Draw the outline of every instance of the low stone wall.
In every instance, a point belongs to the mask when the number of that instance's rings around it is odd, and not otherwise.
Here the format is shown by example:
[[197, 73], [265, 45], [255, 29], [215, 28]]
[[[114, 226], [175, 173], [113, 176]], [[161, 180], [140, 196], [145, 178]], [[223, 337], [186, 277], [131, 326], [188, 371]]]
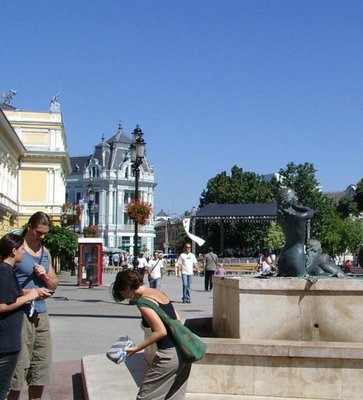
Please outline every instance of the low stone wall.
[[213, 339], [206, 339], [208, 350], [205, 358], [194, 365], [188, 386], [188, 393], [205, 393], [237, 395], [251, 399], [258, 399], [264, 396], [273, 398], [290, 399], [300, 399], [361, 400], [363, 391], [363, 343], [356, 343], [318, 342], [311, 343], [298, 341], [256, 340], [245, 341], [234, 339]]

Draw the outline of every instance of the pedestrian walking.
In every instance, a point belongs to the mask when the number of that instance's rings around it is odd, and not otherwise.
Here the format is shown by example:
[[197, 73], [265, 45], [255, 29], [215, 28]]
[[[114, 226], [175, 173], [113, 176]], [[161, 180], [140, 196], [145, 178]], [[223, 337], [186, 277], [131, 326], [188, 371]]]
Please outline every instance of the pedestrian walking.
[[137, 258], [137, 265], [136, 270], [142, 277], [144, 280], [144, 277], [146, 270], [148, 266], [148, 262], [144, 255], [144, 253], [140, 252]]
[[182, 279], [182, 303], [191, 303], [191, 287], [193, 275], [193, 270], [198, 270], [198, 266], [196, 257], [191, 251], [191, 243], [185, 243], [183, 253], [181, 253], [175, 265], [175, 272], [176, 276]]
[[159, 257], [159, 252], [154, 250], [152, 259], [149, 261], [148, 266], [148, 275], [149, 287], [151, 288], [160, 289], [161, 287], [162, 270], [163, 266], [162, 258]]
[[218, 266], [218, 256], [213, 252], [213, 248], [209, 246], [208, 251], [208, 252], [204, 257], [204, 281], [205, 291], [212, 290], [213, 287], [212, 278]]

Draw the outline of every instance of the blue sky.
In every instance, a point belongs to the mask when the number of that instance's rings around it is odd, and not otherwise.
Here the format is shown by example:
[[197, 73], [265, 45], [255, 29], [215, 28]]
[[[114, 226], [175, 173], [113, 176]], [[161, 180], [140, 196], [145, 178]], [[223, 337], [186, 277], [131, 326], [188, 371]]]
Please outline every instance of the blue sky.
[[357, 183], [363, 176], [362, 136], [363, 120], [363, 2], [359, 0], [326, 1], [286, 0], [115, 0], [9, 1], [1, 0], [2, 42], [0, 93], [10, 89], [19, 90], [12, 105], [25, 110], [48, 110], [51, 97], [59, 91], [61, 107], [65, 123], [70, 156], [91, 154], [103, 133], [108, 140], [116, 131], [120, 120], [127, 135], [139, 124], [144, 131], [148, 158], [156, 168], [155, 211], [165, 210], [170, 213], [179, 213], [198, 205], [201, 193], [210, 178], [237, 165], [245, 170], [263, 174], [276, 172], [290, 162], [315, 164], [317, 178], [325, 191], [343, 190], [351, 183]]

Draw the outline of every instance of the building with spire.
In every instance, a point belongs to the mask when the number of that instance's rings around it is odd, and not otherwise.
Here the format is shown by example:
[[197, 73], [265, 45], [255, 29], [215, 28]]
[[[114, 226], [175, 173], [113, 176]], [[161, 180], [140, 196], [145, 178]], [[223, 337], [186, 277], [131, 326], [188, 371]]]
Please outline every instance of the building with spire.
[[[104, 246], [125, 251], [133, 255], [134, 237], [134, 222], [129, 218], [126, 207], [129, 202], [135, 199], [135, 173], [129, 155], [129, 151], [132, 139], [125, 134], [120, 123], [117, 131], [110, 139], [106, 140], [103, 135], [101, 142], [95, 146], [93, 154], [85, 156], [71, 157], [72, 174], [67, 178], [66, 203], [76, 205], [77, 212], [80, 223], [79, 229], [89, 225], [96, 225], [100, 235], [104, 240]], [[145, 156], [140, 167], [139, 199], [154, 206], [154, 172], [153, 167]], [[139, 226], [139, 249], [144, 252], [149, 253], [153, 252], [155, 234], [152, 216], [147, 225]]]

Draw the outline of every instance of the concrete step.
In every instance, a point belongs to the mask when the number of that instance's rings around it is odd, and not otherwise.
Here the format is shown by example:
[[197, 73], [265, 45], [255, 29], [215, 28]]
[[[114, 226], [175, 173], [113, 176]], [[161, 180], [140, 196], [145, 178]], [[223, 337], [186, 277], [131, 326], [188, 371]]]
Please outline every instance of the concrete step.
[[[106, 400], [119, 398], [122, 393], [122, 400], [135, 400], [139, 387], [141, 384], [147, 368], [143, 353], [139, 353], [131, 357], [124, 363], [117, 365], [108, 360], [104, 354], [94, 355], [83, 357], [82, 362], [82, 377], [84, 389], [84, 396], [85, 400]], [[231, 395], [204, 393], [187, 393], [186, 400], [282, 400], [302, 400], [297, 398], [255, 396], [243, 395]], [[319, 400], [311, 398], [304, 398], [304, 400]], [[202, 391], [204, 386], [201, 386]]]
[[[285, 396], [284, 398], [280, 397], [275, 397], [267, 396], [269, 397], [262, 396], [234, 395], [230, 395], [198, 393], [187, 393], [186, 400], [214, 400], [212, 399], [218, 400], [303, 400], [300, 398], [294, 398], [290, 397], [287, 399]], [[304, 400], [319, 400], [317, 399], [310, 399], [304, 398]]]

